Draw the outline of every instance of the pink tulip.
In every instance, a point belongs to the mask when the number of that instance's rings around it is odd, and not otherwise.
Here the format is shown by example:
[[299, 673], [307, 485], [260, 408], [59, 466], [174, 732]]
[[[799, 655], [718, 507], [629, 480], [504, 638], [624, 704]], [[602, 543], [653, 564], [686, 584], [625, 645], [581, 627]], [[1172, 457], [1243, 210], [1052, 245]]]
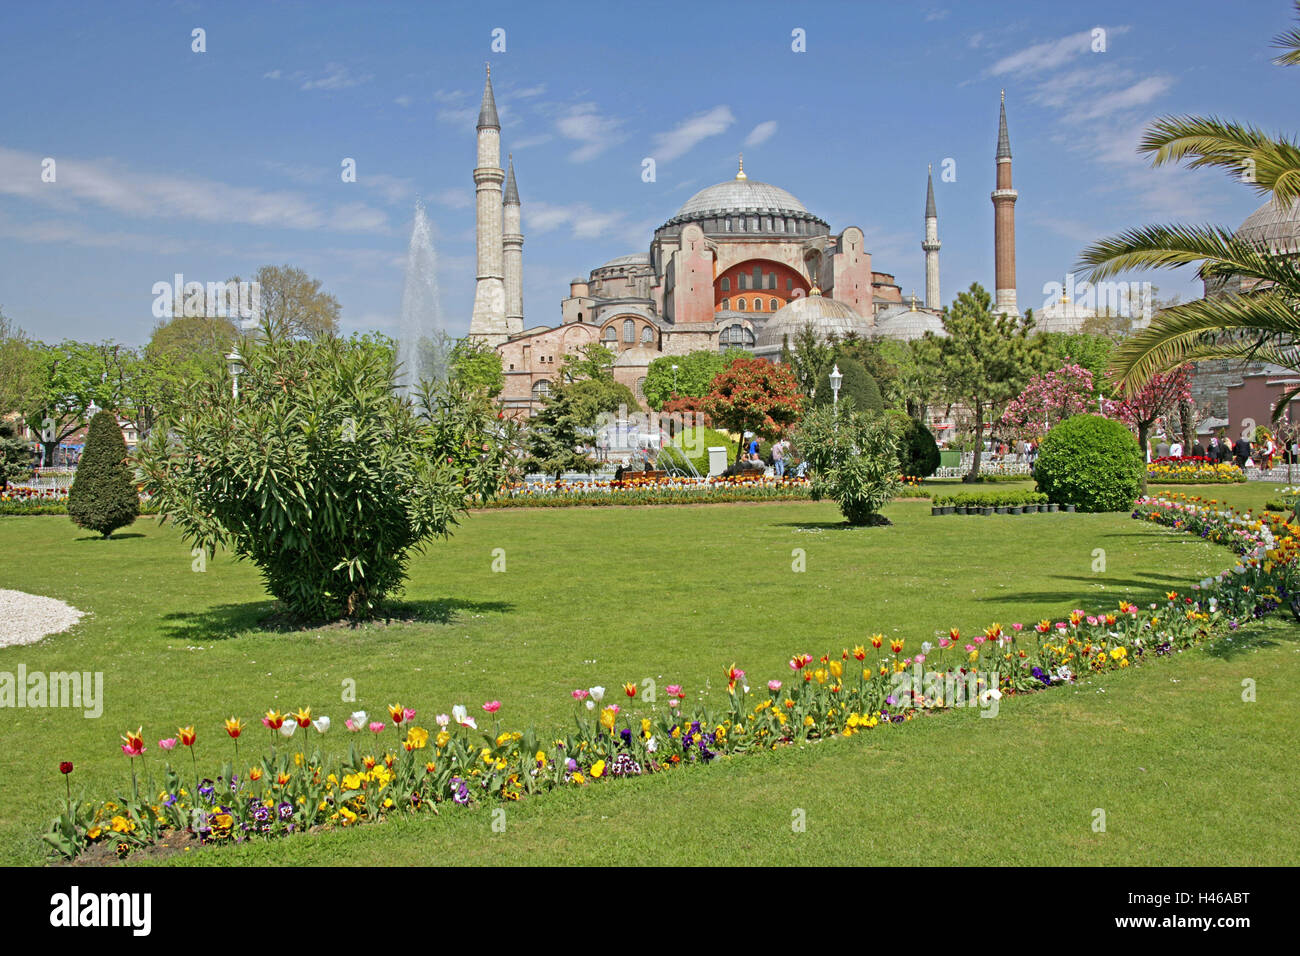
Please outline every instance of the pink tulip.
[[409, 723], [416, 717], [416, 710], [409, 708], [405, 708], [403, 716], [405, 722]]
[[159, 748], [165, 751], [170, 751], [177, 745], [177, 738], [167, 738], [159, 741], [158, 744]]
[[482, 705], [483, 710], [488, 713], [495, 713], [500, 709], [501, 705], [499, 701], [490, 701]]
[[575, 700], [581, 701], [587, 698], [588, 694], [588, 691], [584, 689], [577, 689], [572, 691], [572, 695]]
[[779, 691], [783, 685], [781, 681], [777, 680], [770, 680], [768, 683], [768, 689], [773, 692]]
[[382, 732], [386, 726], [384, 722], [371, 722], [368, 727], [372, 732], [377, 734]]

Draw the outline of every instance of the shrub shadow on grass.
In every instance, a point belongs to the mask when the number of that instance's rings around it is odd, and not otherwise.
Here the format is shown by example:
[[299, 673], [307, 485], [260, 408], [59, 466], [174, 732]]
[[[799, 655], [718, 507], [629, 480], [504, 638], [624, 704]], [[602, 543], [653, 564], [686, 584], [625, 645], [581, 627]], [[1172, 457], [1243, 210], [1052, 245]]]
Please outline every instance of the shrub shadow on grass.
[[463, 614], [508, 613], [514, 609], [513, 603], [498, 601], [473, 601], [448, 598], [417, 601], [397, 601], [386, 603], [374, 617], [358, 620], [341, 620], [316, 624], [305, 623], [283, 612], [277, 601], [266, 601], [217, 605], [196, 611], [171, 613], [162, 617], [164, 633], [169, 637], [193, 641], [220, 641], [244, 635], [276, 633], [298, 634], [349, 629], [378, 628], [414, 623], [445, 625], [456, 622]]
[[101, 535], [96, 534], [79, 537], [73, 540], [79, 542], [84, 542], [88, 541], [99, 542], [137, 538], [145, 538], [146, 534], [135, 532], [129, 533], [115, 533], [106, 538]]
[[1249, 651], [1298, 643], [1300, 639], [1300, 628], [1288, 610], [1281, 608], [1274, 612], [1273, 616], [1246, 624], [1240, 629], [1203, 645], [1203, 650], [1208, 656], [1223, 660], [1231, 660]]
[[806, 530], [864, 530], [874, 528], [893, 527], [893, 522], [882, 518], [879, 522], [863, 525], [853, 525], [844, 520], [827, 522], [783, 522], [775, 523], [774, 527], [785, 527]]

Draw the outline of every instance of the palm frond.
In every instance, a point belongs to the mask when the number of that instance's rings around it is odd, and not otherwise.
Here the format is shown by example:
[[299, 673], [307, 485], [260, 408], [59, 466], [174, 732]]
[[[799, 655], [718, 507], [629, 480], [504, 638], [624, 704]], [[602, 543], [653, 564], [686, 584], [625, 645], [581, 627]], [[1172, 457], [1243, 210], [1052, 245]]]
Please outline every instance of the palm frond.
[[1256, 358], [1289, 366], [1296, 363], [1295, 343], [1300, 341], [1300, 315], [1293, 292], [1273, 289], [1245, 294], [1232, 294], [1180, 304], [1160, 311], [1149, 325], [1121, 343], [1113, 356], [1112, 369], [1119, 385], [1124, 391], [1134, 391], [1153, 375], [1195, 360], [1227, 358], [1245, 359]]
[[1189, 169], [1215, 167], [1223, 169], [1260, 194], [1271, 195], [1279, 202], [1286, 204], [1300, 197], [1300, 142], [1282, 136], [1274, 137], [1257, 127], [1213, 117], [1185, 116], [1165, 116], [1151, 122], [1139, 144], [1139, 152], [1149, 155], [1154, 167], [1184, 161]]
[[[1300, 65], [1300, 28], [1294, 28], [1276, 36], [1273, 40], [1272, 45], [1284, 51], [1274, 58], [1274, 63], [1281, 65]], [[1300, 19], [1300, 0], [1296, 0], [1295, 7], [1296, 16]]]
[[1288, 406], [1300, 393], [1300, 384], [1287, 390], [1279, 397], [1272, 410], [1270, 418], [1271, 423], [1277, 423], [1283, 416]]
[[1250, 244], [1237, 239], [1223, 226], [1169, 224], [1133, 228], [1113, 237], [1097, 241], [1080, 253], [1079, 264], [1090, 267], [1089, 280], [1096, 281], [1128, 271], [1176, 267], [1202, 263], [1202, 275], [1233, 274], [1277, 282], [1281, 278], [1278, 264]]

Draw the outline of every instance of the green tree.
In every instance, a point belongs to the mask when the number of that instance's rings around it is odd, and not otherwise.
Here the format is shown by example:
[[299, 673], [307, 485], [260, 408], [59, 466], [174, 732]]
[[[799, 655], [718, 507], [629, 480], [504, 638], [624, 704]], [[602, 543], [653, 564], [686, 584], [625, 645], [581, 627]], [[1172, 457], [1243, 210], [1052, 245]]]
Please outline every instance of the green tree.
[[[1092, 244], [1080, 255], [1094, 282], [1125, 272], [1196, 265], [1199, 277], [1209, 280], [1240, 279], [1220, 294], [1163, 308], [1146, 327], [1125, 340], [1116, 350], [1114, 364], [1123, 393], [1132, 393], [1150, 378], [1193, 361], [1258, 359], [1300, 372], [1300, 266], [1294, 256], [1273, 255], [1269, 249], [1236, 236], [1223, 226], [1174, 224], [1139, 227]], [[1218, 167], [1283, 209], [1300, 200], [1300, 144], [1293, 138], [1273, 137], [1258, 128], [1213, 117], [1175, 116], [1159, 118], [1149, 126], [1138, 148], [1156, 166], [1185, 162], [1189, 168]], [[1284, 51], [1274, 59], [1280, 66], [1300, 64], [1300, 30], [1291, 30], [1273, 41]], [[1300, 386], [1285, 391], [1274, 408], [1276, 417], [1300, 391]]]
[[40, 403], [42, 395], [42, 367], [40, 345], [31, 339], [0, 312], [0, 416], [16, 412], [26, 412]]
[[1108, 336], [1081, 332], [1075, 333], [1044, 332], [1035, 334], [1034, 339], [1039, 346], [1040, 362], [1039, 372], [1044, 373], [1069, 365], [1077, 365], [1091, 372], [1093, 385], [1092, 406], [1096, 407], [1096, 398], [1110, 398], [1114, 396], [1114, 385], [1109, 375], [1110, 364], [1116, 343], [1115, 339]]
[[613, 356], [608, 348], [598, 343], [589, 343], [576, 353], [567, 353], [561, 365], [558, 385], [552, 388], [552, 396], [558, 391], [564, 391], [582, 428], [593, 428], [601, 414], [619, 413], [620, 409], [634, 410], [640, 408], [636, 398], [627, 386], [616, 381], [613, 376]]
[[[285, 266], [261, 266], [254, 278], [259, 290], [258, 301], [261, 322], [294, 337], [309, 337], [337, 333], [341, 307], [336, 297], [323, 291], [321, 281], [313, 278], [300, 268]], [[228, 284], [238, 284], [241, 280], [237, 277], [228, 280]]]
[[23, 410], [29, 428], [38, 435], [45, 452], [44, 461], [51, 464], [58, 446], [85, 423], [90, 408], [117, 409], [123, 404], [127, 372], [126, 363], [131, 354], [124, 346], [108, 341], [97, 344], [66, 340], [55, 346], [38, 346], [36, 362], [40, 384], [29, 406]]
[[595, 462], [585, 449], [590, 433], [589, 409], [585, 407], [572, 385], [562, 385], [552, 391], [539, 411], [528, 420], [524, 441], [526, 469], [553, 476], [557, 481], [564, 471], [588, 472], [595, 467]]
[[494, 349], [476, 340], [466, 337], [457, 341], [451, 350], [449, 358], [449, 372], [452, 379], [472, 391], [479, 391], [494, 399], [504, 389], [504, 374], [500, 354]]
[[753, 358], [752, 353], [738, 349], [729, 349], [725, 353], [714, 350], [696, 350], [677, 356], [667, 355], [654, 359], [648, 367], [644, 388], [647, 404], [654, 410], [661, 411], [666, 403], [675, 397], [703, 397], [709, 393], [712, 380], [727, 367], [734, 358]]
[[794, 341], [784, 343], [782, 353], [782, 363], [791, 369], [800, 391], [810, 399], [816, 399], [818, 383], [823, 381], [833, 366], [836, 356], [836, 346], [834, 341], [821, 341], [810, 325], [805, 325], [796, 335]]
[[68, 497], [68, 515], [77, 526], [97, 532], [107, 539], [115, 530], [133, 523], [139, 512], [139, 497], [128, 460], [125, 440], [114, 413], [100, 410], [90, 421], [86, 442]]
[[879, 513], [897, 491], [899, 484], [897, 449], [897, 439], [886, 417], [855, 410], [850, 399], [839, 412], [825, 405], [817, 406], [803, 418], [796, 433], [795, 442], [799, 452], [809, 465], [813, 499], [828, 497], [837, 501], [846, 520], [853, 525], [886, 523]]
[[851, 399], [856, 410], [879, 415], [885, 409], [880, 390], [875, 380], [860, 361], [847, 354], [842, 354], [836, 361], [818, 380], [812, 405], [816, 407], [834, 404], [834, 393], [829, 381], [829, 375], [837, 366], [842, 376], [839, 395], [841, 403], [846, 399]]
[[12, 422], [0, 420], [0, 491], [4, 491], [11, 483], [27, 480], [32, 474], [32, 450], [28, 442], [19, 437], [17, 429]]
[[803, 406], [798, 384], [788, 366], [774, 364], [765, 359], [751, 359], [735, 358], [728, 367], [714, 379], [711, 392], [704, 400], [702, 408], [714, 424], [739, 434], [737, 445], [737, 459], [747, 431], [773, 441], [799, 419]]
[[1004, 405], [1020, 392], [1038, 361], [1029, 337], [1033, 324], [1032, 313], [1016, 320], [1004, 313], [994, 314], [990, 294], [976, 282], [967, 291], [960, 293], [950, 308], [944, 310], [942, 321], [947, 337], [941, 338], [928, 331], [925, 336], [938, 344], [939, 369], [951, 399], [966, 406], [974, 442], [974, 455], [971, 469], [964, 481], [978, 481], [986, 421], [996, 421]]
[[338, 338], [327, 333], [304, 340], [273, 324], [265, 324], [259, 337], [241, 344], [243, 364], [238, 398], [233, 397], [228, 377], [198, 384], [184, 399], [168, 429], [156, 429], [137, 458], [145, 487], [187, 540], [210, 551], [222, 546], [257, 566], [268, 589], [295, 618], [307, 622], [372, 615], [385, 597], [403, 587], [410, 555], [436, 537], [449, 534], [474, 494], [500, 488], [504, 452], [496, 449], [501, 423], [483, 402], [453, 417], [426, 391], [423, 409], [394, 393], [396, 363], [390, 341], [379, 337]]

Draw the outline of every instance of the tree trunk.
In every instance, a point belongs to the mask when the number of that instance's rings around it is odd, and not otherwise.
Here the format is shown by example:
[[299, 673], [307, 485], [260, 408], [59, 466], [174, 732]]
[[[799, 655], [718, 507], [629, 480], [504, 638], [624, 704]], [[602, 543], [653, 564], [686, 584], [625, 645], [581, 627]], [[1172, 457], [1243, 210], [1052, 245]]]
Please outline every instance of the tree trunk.
[[972, 467], [966, 478], [966, 482], [975, 482], [978, 478], [981, 462], [983, 446], [983, 402], [977, 398], [975, 405], [975, 435]]
[[1183, 455], [1190, 455], [1190, 450], [1194, 442], [1195, 423], [1193, 406], [1190, 401], [1181, 401], [1179, 405], [1179, 412], [1182, 430]]
[[1144, 497], [1147, 493], [1147, 468], [1149, 429], [1151, 422], [1147, 421], [1138, 421], [1138, 442], [1141, 450], [1143, 462], [1141, 488], [1141, 493]]

